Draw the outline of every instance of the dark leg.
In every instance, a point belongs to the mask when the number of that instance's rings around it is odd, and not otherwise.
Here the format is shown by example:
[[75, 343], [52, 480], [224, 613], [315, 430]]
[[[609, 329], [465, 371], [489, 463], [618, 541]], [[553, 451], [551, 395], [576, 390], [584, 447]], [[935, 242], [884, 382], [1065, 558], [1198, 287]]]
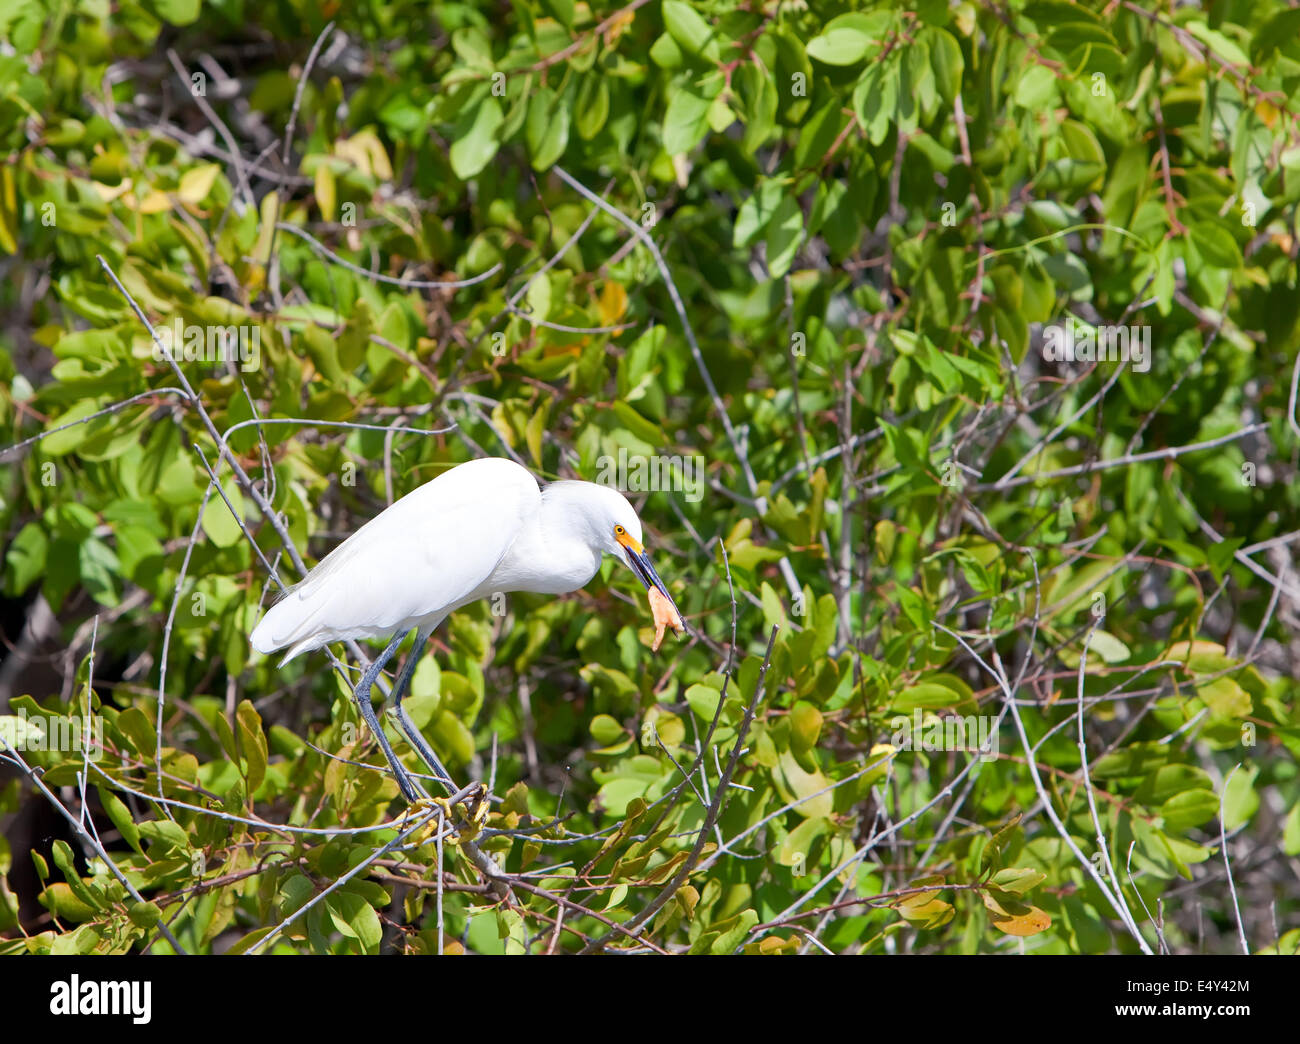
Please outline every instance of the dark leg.
[[363, 719], [381, 747], [405, 800], [415, 802], [424, 796], [397, 758], [383, 731], [370, 700], [371, 688], [384, 667], [410, 631], [406, 631], [396, 636], [379, 656], [365, 671], [354, 692], [354, 696]]
[[399, 704], [403, 698], [415, 671], [418, 662], [422, 656], [424, 648], [434, 628], [422, 628], [417, 631], [414, 643], [401, 672], [397, 677], [389, 696], [389, 700]]
[[412, 649], [390, 695], [400, 727], [411, 745], [434, 774], [450, 788], [454, 790], [449, 773], [412, 721], [402, 704], [412, 676], [432, 631], [432, 627], [422, 628], [417, 632]]

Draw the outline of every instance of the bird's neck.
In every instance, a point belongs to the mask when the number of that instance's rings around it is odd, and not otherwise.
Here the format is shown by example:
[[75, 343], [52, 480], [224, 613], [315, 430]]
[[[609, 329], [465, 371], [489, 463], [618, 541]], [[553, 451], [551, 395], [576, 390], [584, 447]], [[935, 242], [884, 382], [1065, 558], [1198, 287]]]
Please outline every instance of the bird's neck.
[[573, 524], [573, 517], [563, 497], [544, 497], [540, 509], [524, 526], [496, 572], [497, 577], [513, 585], [507, 589], [549, 594], [562, 594], [580, 589], [590, 581], [599, 569], [602, 553], [591, 546], [588, 534]]

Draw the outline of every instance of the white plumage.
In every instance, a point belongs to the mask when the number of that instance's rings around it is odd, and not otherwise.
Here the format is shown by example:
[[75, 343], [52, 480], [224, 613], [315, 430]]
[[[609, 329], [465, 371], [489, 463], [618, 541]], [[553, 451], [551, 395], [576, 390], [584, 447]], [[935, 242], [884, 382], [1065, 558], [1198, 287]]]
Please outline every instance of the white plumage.
[[[559, 594], [581, 589], [597, 573], [603, 552], [622, 558], [646, 587], [665, 599], [680, 628], [680, 616], [643, 549], [641, 523], [626, 498], [616, 490], [587, 482], [561, 481], [542, 488], [524, 467], [505, 459], [487, 458], [458, 465], [397, 501], [338, 546], [266, 613], [249, 637], [253, 648], [264, 655], [288, 646], [284, 662], [335, 641], [396, 635], [386, 651], [367, 671], [355, 693], [361, 712], [378, 738], [406, 796], [414, 801], [414, 790], [375, 721], [368, 693], [379, 671], [409, 630], [417, 630], [416, 644], [392, 694], [403, 730], [427, 762], [437, 762], [401, 707], [402, 694], [429, 634], [452, 610], [492, 594], [519, 591]], [[439, 762], [434, 770], [447, 777]]]
[[250, 637], [253, 648], [265, 654], [291, 645], [284, 662], [338, 640], [391, 636], [492, 592], [492, 588], [479, 593], [518, 535], [528, 517], [536, 515], [541, 496], [537, 481], [523, 468], [509, 460], [489, 458], [457, 466], [401, 498], [339, 545], [262, 618]]

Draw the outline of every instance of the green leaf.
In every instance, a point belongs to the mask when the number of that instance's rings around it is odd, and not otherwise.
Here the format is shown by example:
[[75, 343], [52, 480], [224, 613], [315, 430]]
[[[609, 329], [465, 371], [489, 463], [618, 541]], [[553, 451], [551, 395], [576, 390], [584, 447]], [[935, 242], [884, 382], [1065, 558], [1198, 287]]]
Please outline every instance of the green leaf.
[[1004, 868], [992, 876], [991, 880], [992, 884], [1005, 891], [1023, 895], [1046, 879], [1046, 874], [1031, 868]]
[[869, 14], [850, 13], [833, 18], [825, 27], [819, 36], [808, 42], [806, 50], [809, 56], [825, 64], [836, 66], [846, 66], [856, 64], [880, 50], [894, 17], [892, 13], [886, 11]]
[[1283, 850], [1287, 855], [1294, 856], [1300, 853], [1300, 801], [1296, 801], [1292, 806], [1284, 822], [1282, 841]]
[[142, 7], [155, 15], [161, 20], [176, 26], [184, 26], [192, 24], [198, 19], [201, 8], [201, 0], [143, 0]]
[[382, 936], [382, 927], [377, 914], [367, 901], [359, 895], [345, 890], [339, 890], [326, 900], [326, 907], [335, 928], [347, 938], [355, 940], [361, 953], [377, 953]]
[[844, 66], [855, 64], [863, 60], [871, 50], [872, 40], [859, 30], [852, 28], [841, 28], [828, 30], [808, 43], [806, 50], [810, 57], [829, 65]]
[[1208, 546], [1205, 550], [1206, 559], [1217, 582], [1221, 583], [1227, 570], [1233, 563], [1235, 554], [1245, 543], [1244, 538], [1237, 537], [1223, 540]]
[[710, 686], [701, 684], [693, 684], [687, 689], [686, 699], [693, 712], [705, 723], [711, 722], [716, 713], [720, 695], [719, 690]]
[[785, 197], [788, 188], [784, 183], [774, 180], [764, 180], [759, 183], [757, 190], [747, 197], [740, 206], [733, 232], [733, 245], [738, 248], [747, 248], [757, 241], [771, 222], [778, 206]]
[[494, 68], [491, 43], [481, 29], [471, 26], [466, 26], [454, 31], [451, 38], [453, 49], [468, 67], [483, 72], [491, 72]]
[[1131, 652], [1127, 645], [1115, 636], [1101, 629], [1093, 631], [1088, 647], [1090, 656], [1099, 656], [1107, 664], [1116, 664], [1125, 662], [1132, 656]]
[[78, 564], [82, 585], [97, 603], [110, 607], [117, 605], [119, 600], [116, 585], [122, 571], [120, 563], [116, 555], [108, 546], [98, 539], [88, 538], [78, 548]]
[[769, 273], [772, 278], [783, 278], [789, 270], [803, 238], [803, 214], [798, 200], [791, 196], [786, 196], [778, 203], [766, 229], [766, 248]]
[[678, 0], [663, 0], [662, 11], [665, 27], [684, 52], [711, 62], [717, 62], [720, 57], [720, 49], [714, 30], [689, 4]]
[[1251, 59], [1254, 64], [1259, 65], [1283, 46], [1300, 36], [1300, 8], [1286, 8], [1274, 14], [1260, 25], [1254, 35], [1251, 45]]
[[530, 101], [525, 131], [525, 136], [534, 169], [539, 170], [547, 169], [559, 160], [568, 145], [570, 113], [569, 107], [561, 102], [554, 91], [548, 87], [541, 87]]
[[1215, 267], [1235, 270], [1241, 266], [1243, 262], [1241, 251], [1231, 234], [1217, 222], [1202, 221], [1189, 226], [1189, 236], [1197, 251], [1204, 260]]
[[607, 121], [610, 109], [610, 91], [608, 78], [601, 73], [592, 71], [584, 76], [575, 105], [577, 114], [576, 125], [580, 139], [590, 140], [600, 133]]
[[891, 699], [890, 705], [895, 711], [908, 712], [918, 709], [935, 709], [955, 706], [965, 701], [967, 696], [945, 685], [931, 682], [924, 682], [906, 688]]
[[765, 581], [761, 586], [760, 597], [763, 609], [765, 628], [769, 629], [775, 626], [787, 631], [789, 625], [784, 605], [773, 587]]
[[1105, 779], [1146, 776], [1167, 762], [1173, 752], [1166, 744], [1153, 743], [1132, 743], [1120, 750], [1107, 755], [1092, 763], [1090, 775], [1096, 779]]
[[498, 146], [495, 133], [505, 118], [496, 96], [484, 92], [478, 100], [461, 113], [453, 130], [449, 157], [453, 172], [462, 180], [468, 180], [478, 175], [495, 156]]
[[599, 714], [594, 717], [589, 726], [589, 730], [593, 738], [603, 746], [608, 746], [625, 737], [626, 732], [616, 719], [607, 714]]
[[1232, 773], [1225, 786], [1223, 794], [1223, 808], [1222, 812], [1224, 828], [1229, 832], [1235, 831], [1249, 822], [1259, 808], [1260, 798], [1253, 785], [1259, 774], [1259, 767], [1241, 767]]
[[713, 942], [710, 948], [711, 952], [716, 955], [728, 955], [734, 952], [741, 944], [750, 931], [759, 921], [758, 913], [752, 909], [748, 909], [739, 914], [732, 925], [722, 932]]
[[1217, 816], [1219, 809], [1219, 796], [1210, 790], [1202, 789], [1190, 789], [1171, 797], [1160, 806], [1159, 813], [1164, 822], [1165, 829], [1177, 832], [1199, 825]]
[[1031, 110], [1041, 110], [1049, 105], [1055, 97], [1057, 88], [1056, 74], [1048, 67], [1030, 62], [1023, 70], [1013, 96], [1018, 105]]
[[138, 852], [142, 852], [140, 844], [140, 833], [128, 808], [112, 791], [100, 785], [97, 789], [101, 804], [126, 843]]
[[952, 104], [961, 87], [964, 70], [964, 57], [958, 43], [946, 29], [930, 27], [923, 30], [919, 37], [928, 43], [931, 65], [937, 89], [945, 102]]
[[660, 427], [645, 418], [632, 406], [620, 400], [615, 400], [613, 407], [613, 411], [618, 418], [634, 436], [653, 446], [664, 445], [670, 441]]
[[713, 98], [702, 93], [699, 88], [692, 86], [678, 89], [670, 99], [664, 119], [663, 134], [663, 147], [670, 156], [688, 152], [698, 144], [710, 130], [708, 117]]
[[5, 555], [4, 589], [7, 596], [16, 597], [25, 592], [30, 585], [42, 575], [46, 567], [46, 557], [49, 545], [49, 541], [42, 527], [29, 522], [18, 532]]
[[776, 132], [775, 122], [778, 104], [777, 92], [771, 75], [755, 64], [744, 64], [735, 72], [733, 81], [737, 94], [744, 104], [742, 116], [746, 126], [740, 147], [747, 153], [751, 153], [771, 138]]
[[1138, 798], [1145, 803], [1157, 805], [1185, 791], [1200, 789], [1213, 790], [1213, 782], [1208, 773], [1196, 766], [1179, 764], [1163, 765], [1153, 774], [1144, 780], [1137, 793]]
[[218, 548], [232, 547], [244, 539], [238, 522], [231, 512], [231, 505], [242, 520], [246, 516], [247, 510], [237, 480], [228, 474], [220, 483], [225, 496], [215, 493], [210, 497], [204, 511], [201, 524], [203, 531]]
[[262, 720], [252, 703], [244, 699], [237, 707], [236, 714], [241, 749], [246, 763], [247, 792], [251, 796], [260, 786], [265, 777], [268, 759], [267, 740], [262, 728]]
[[777, 850], [775, 860], [779, 865], [789, 867], [798, 865], [801, 861], [806, 868], [814, 844], [818, 838], [828, 832], [831, 826], [829, 820], [822, 818], [807, 819], [791, 830]]
[[449, 711], [444, 711], [435, 718], [430, 731], [435, 750], [445, 750], [457, 761], [463, 764], [468, 762], [473, 757], [475, 746], [473, 735], [455, 714]]
[[100, 422], [75, 423], [97, 412], [102, 408], [102, 403], [97, 400], [91, 399], [76, 402], [59, 416], [50, 420], [45, 427], [48, 432], [70, 425], [66, 430], [57, 431], [41, 441], [41, 450], [48, 457], [62, 456], [77, 448], [93, 433]]
[[575, 10], [575, 0], [540, 0], [541, 7], [553, 18], [567, 29], [572, 27]]

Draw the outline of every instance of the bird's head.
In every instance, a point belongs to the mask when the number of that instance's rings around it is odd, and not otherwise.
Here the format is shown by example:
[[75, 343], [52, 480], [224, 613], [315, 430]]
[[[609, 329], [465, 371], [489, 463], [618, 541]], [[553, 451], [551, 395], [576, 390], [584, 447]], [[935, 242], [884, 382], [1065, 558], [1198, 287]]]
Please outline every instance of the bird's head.
[[559, 493], [563, 497], [571, 500], [570, 520], [583, 531], [589, 546], [614, 556], [624, 562], [647, 590], [657, 592], [661, 599], [651, 594], [651, 604], [657, 627], [667, 612], [660, 607], [665, 603], [675, 618], [674, 629], [684, 630], [680, 615], [665, 584], [656, 571], [643, 544], [643, 527], [633, 507], [622, 493], [610, 487], [590, 482], [556, 482], [547, 487], [543, 495]]

